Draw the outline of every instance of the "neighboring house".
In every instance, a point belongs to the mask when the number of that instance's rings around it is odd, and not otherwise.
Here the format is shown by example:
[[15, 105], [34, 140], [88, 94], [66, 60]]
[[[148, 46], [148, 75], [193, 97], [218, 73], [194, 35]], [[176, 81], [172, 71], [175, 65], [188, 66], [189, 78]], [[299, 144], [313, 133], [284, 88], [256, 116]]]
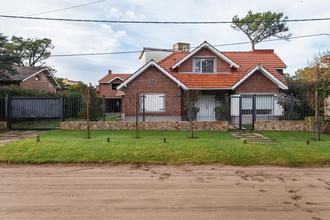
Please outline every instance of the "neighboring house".
[[[257, 117], [277, 118], [283, 114], [283, 110], [275, 98], [282, 90], [286, 90], [287, 86], [283, 74], [283, 69], [287, 67], [282, 60], [275, 54], [273, 50], [263, 50], [228, 52], [221, 52], [206, 41], [191, 51], [190, 50], [190, 45], [185, 43], [176, 43], [173, 47], [173, 51], [161, 50], [156, 51], [156, 60], [153, 59], [148, 50], [143, 50], [140, 58], [144, 65], [119, 85], [116, 89], [123, 92], [123, 98], [122, 111], [126, 120], [133, 120], [136, 113], [136, 109], [134, 103], [141, 102], [141, 96], [144, 97], [143, 108], [140, 104], [140, 112], [143, 110], [147, 120], [155, 120], [155, 117], [160, 116], [158, 120], [185, 120], [187, 115], [184, 105], [184, 95], [185, 91], [194, 90], [200, 91], [199, 99], [194, 105], [200, 109], [197, 115], [197, 120], [216, 120], [214, 108], [217, 106], [223, 106], [226, 100], [226, 96], [230, 97], [230, 114], [233, 121], [237, 121], [239, 114], [249, 114], [252, 104], [252, 99], [244, 99], [238, 98], [254, 94], [258, 95], [256, 106]], [[102, 82], [108, 82], [111, 80], [107, 79]], [[241, 108], [238, 107], [241, 101]]]
[[65, 78], [63, 79], [62, 80], [63, 84], [66, 86], [74, 86], [79, 84], [80, 82], [81, 81], [76, 81]]
[[47, 92], [56, 93], [57, 90], [61, 88], [60, 86], [48, 68], [42, 67], [27, 67], [15, 66], [10, 70], [3, 71], [0, 75], [0, 85], [14, 85], [23, 88]]
[[104, 97], [106, 99], [106, 103], [105, 110], [108, 113], [117, 112], [121, 112], [122, 106], [122, 99], [123, 93], [117, 90], [117, 87], [128, 78], [131, 74], [115, 74], [110, 70], [109, 70], [107, 75], [105, 76], [100, 80], [99, 79], [98, 93], [100, 97]]

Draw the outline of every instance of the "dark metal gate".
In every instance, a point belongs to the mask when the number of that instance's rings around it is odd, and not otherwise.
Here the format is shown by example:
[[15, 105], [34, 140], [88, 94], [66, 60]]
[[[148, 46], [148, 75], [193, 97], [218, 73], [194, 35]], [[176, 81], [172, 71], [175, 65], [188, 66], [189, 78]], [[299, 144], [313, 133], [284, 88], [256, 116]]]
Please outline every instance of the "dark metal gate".
[[230, 103], [229, 120], [232, 129], [237, 129], [254, 130], [254, 127], [256, 119], [256, 96], [254, 95], [244, 95], [236, 96], [234, 95], [230, 97]]
[[7, 121], [9, 129], [54, 129], [59, 128], [60, 121], [64, 119], [64, 101], [62, 97], [12, 97], [8, 98], [7, 105]]

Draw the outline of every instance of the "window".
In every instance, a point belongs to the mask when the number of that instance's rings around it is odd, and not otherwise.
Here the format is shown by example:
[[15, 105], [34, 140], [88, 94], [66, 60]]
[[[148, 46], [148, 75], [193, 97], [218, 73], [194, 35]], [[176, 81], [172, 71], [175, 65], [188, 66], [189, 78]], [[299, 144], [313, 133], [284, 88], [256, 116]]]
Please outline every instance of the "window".
[[39, 81], [40, 80], [40, 76], [38, 75], [36, 75], [35, 78], [36, 81]]
[[199, 73], [211, 73], [215, 72], [215, 58], [194, 58], [194, 64], [193, 68], [194, 72]]
[[121, 83], [112, 83], [111, 87], [112, 85], [112, 90], [116, 90], [117, 88], [120, 84]]
[[[271, 115], [273, 114], [274, 104], [274, 96], [270, 95], [256, 95], [256, 115]], [[253, 106], [252, 107], [253, 98], [252, 96], [244, 97], [244, 94], [242, 97], [242, 114], [245, 115], [250, 115], [254, 112], [252, 112]]]
[[165, 94], [142, 94], [140, 98], [140, 111], [143, 112], [165, 112]]

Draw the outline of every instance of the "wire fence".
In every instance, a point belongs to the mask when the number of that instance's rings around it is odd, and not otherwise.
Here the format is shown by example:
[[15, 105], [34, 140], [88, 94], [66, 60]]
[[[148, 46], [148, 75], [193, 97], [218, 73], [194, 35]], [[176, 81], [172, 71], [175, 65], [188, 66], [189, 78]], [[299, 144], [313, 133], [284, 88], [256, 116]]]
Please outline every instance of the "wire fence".
[[[90, 120], [95, 121], [124, 121], [147, 122], [170, 121], [187, 121], [191, 120], [202, 121], [221, 121], [225, 120], [234, 125], [245, 124], [252, 124], [257, 120], [302, 120], [306, 117], [315, 115], [313, 105], [306, 100], [302, 100], [290, 95], [283, 96], [265, 95], [243, 95], [221, 96], [204, 94], [197, 97], [191, 104], [180, 94], [150, 93], [140, 93], [119, 99], [110, 99], [99, 97], [92, 97], [90, 105]], [[63, 117], [58, 119], [55, 127], [59, 127], [60, 120], [86, 120], [87, 114], [87, 109], [86, 100], [81, 95], [73, 95], [56, 98], [62, 98], [63, 102], [60, 107], [63, 112]], [[8, 120], [8, 115], [13, 108], [8, 108], [8, 102], [5, 97], [0, 97], [0, 120]], [[33, 112], [33, 106], [36, 105], [36, 100], [45, 97], [31, 97], [29, 104], [25, 106], [17, 107], [15, 111], [28, 111]], [[43, 104], [38, 108], [54, 108], [54, 106]], [[30, 119], [27, 116], [24, 120], [30, 121], [38, 119], [32, 117]], [[324, 111], [321, 111], [321, 116], [323, 116]], [[8, 101], [14, 98], [9, 97]], [[47, 122], [44, 126], [47, 127]]]

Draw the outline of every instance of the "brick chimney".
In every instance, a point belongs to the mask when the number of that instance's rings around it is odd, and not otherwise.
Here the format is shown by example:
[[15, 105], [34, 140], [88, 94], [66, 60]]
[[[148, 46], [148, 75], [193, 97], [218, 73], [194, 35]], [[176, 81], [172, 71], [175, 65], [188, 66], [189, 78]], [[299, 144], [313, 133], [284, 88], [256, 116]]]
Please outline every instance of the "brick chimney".
[[174, 44], [173, 47], [174, 52], [184, 51], [185, 52], [189, 52], [190, 50], [190, 45], [191, 44], [187, 43], [178, 42]]
[[108, 70], [108, 74], [112, 74], [112, 70]]

